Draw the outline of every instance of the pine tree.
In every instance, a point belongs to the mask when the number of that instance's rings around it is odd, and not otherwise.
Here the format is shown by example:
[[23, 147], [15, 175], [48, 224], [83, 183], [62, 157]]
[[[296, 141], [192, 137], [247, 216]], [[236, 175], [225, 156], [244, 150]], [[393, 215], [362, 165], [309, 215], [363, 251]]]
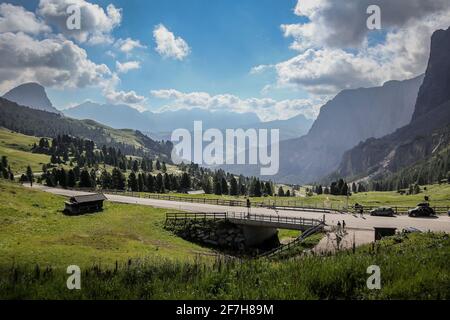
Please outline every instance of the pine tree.
[[144, 179], [143, 174], [139, 173], [138, 176], [138, 190], [139, 192], [143, 192], [144, 190]]
[[139, 171], [139, 164], [137, 160], [134, 160], [132, 169], [135, 173]]
[[76, 180], [75, 175], [73, 170], [72, 169], [68, 171], [68, 179], [67, 184], [69, 188], [71, 188], [75, 187], [76, 183]]
[[134, 192], [138, 191], [138, 184], [136, 176], [136, 175], [133, 170], [129, 175], [128, 180], [128, 189], [132, 189], [130, 190]]
[[67, 188], [68, 184], [68, 177], [66, 172], [64, 168], [61, 168], [61, 170], [59, 170], [59, 175], [58, 180], [61, 187], [66, 188]]
[[238, 185], [237, 181], [234, 176], [232, 176], [230, 182], [230, 195], [235, 196], [237, 196], [239, 193]]
[[26, 176], [28, 180], [28, 183], [29, 181], [31, 186], [32, 186], [34, 181], [34, 176], [31, 168], [28, 164], [26, 171]]
[[183, 172], [180, 183], [180, 188], [184, 190], [187, 190], [191, 188], [191, 180], [189, 176], [186, 172]]
[[278, 196], [280, 197], [284, 197], [285, 195], [284, 191], [281, 185], [278, 190]]
[[87, 170], [88, 169], [83, 169], [81, 172], [80, 177], [80, 181], [79, 186], [82, 188], [89, 188], [93, 187], [93, 182], [92, 184], [91, 176]]
[[152, 193], [155, 192], [155, 180], [152, 174], [148, 174], [146, 181], [147, 183], [147, 188], [148, 192]]
[[169, 175], [166, 172], [163, 177], [164, 179], [164, 185], [166, 189], [166, 190], [170, 191], [171, 189], [171, 183]]
[[222, 189], [221, 184], [217, 179], [214, 183], [214, 194], [217, 195], [222, 195]]
[[113, 180], [112, 176], [108, 171], [104, 170], [103, 170], [100, 177], [100, 184], [103, 190], [104, 189], [109, 189], [113, 188]]
[[165, 189], [162, 175], [160, 174], [162, 173], [158, 173], [158, 175], [156, 177], [156, 191], [160, 193], [165, 193]]
[[223, 177], [222, 176], [221, 183], [222, 194], [228, 195], [229, 191], [227, 180]]
[[112, 188], [115, 189], [120, 190], [124, 190], [125, 188], [125, 177], [124, 175], [118, 168], [114, 168], [112, 172]]
[[255, 181], [253, 191], [253, 196], [256, 197], [261, 197], [262, 195], [262, 190], [261, 183], [259, 179], [255, 179]]
[[213, 192], [213, 187], [211, 181], [211, 180], [207, 175], [203, 182], [202, 187], [206, 195], [207, 194], [212, 194]]

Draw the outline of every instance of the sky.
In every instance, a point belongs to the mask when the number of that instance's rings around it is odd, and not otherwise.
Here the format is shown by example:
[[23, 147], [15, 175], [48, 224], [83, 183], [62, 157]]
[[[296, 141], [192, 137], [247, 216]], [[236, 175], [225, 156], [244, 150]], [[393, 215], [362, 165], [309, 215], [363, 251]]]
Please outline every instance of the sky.
[[[425, 72], [429, 51], [430, 36], [434, 30], [450, 27], [450, 0], [369, 0], [347, 1], [317, 0], [118, 0], [87, 1], [82, 0], [0, 1], [0, 94], [19, 84], [35, 80], [45, 86], [52, 102], [59, 109], [71, 107], [88, 100], [100, 103], [126, 104], [139, 110], [158, 111], [197, 108], [243, 112], [254, 112], [264, 121], [289, 118], [302, 113], [309, 118], [316, 118], [323, 104], [344, 89], [377, 86], [394, 79], [401, 80], [413, 77]], [[381, 30], [368, 30], [366, 22], [368, 17], [367, 8], [374, 3], [381, 8]], [[69, 30], [65, 24], [68, 18], [67, 7], [74, 4], [81, 10], [81, 30]]]

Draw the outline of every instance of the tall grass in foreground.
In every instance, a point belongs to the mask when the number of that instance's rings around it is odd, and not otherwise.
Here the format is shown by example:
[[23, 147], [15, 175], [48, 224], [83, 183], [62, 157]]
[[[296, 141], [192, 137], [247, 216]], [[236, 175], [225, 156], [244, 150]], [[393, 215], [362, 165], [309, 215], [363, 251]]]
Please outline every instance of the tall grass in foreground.
[[[308, 256], [284, 261], [220, 259], [213, 264], [206, 264], [199, 260], [194, 262], [149, 261], [132, 262], [109, 270], [94, 266], [82, 271], [81, 282], [82, 289], [70, 291], [66, 287], [67, 274], [63, 270], [28, 266], [13, 266], [8, 269], [0, 270], [0, 298], [7, 299], [450, 299], [450, 240], [448, 235], [428, 233], [393, 237], [379, 242], [376, 246], [369, 245], [361, 247], [354, 253], [347, 251], [327, 256]], [[369, 290], [366, 286], [366, 281], [369, 275], [366, 271], [369, 265], [378, 265], [381, 269], [382, 290]]]

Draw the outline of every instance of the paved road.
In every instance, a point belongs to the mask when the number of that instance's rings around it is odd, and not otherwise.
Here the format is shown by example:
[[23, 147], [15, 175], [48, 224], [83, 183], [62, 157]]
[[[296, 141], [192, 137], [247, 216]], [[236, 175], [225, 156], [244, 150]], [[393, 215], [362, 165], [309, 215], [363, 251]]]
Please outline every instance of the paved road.
[[[446, 216], [441, 216], [437, 218], [412, 218], [405, 216], [399, 216], [394, 218], [384, 217], [373, 217], [365, 215], [362, 219], [359, 215], [330, 213], [325, 215], [325, 220], [327, 225], [335, 225], [339, 222], [345, 221], [347, 228], [358, 230], [373, 230], [374, 227], [393, 227], [401, 229], [408, 227], [414, 227], [423, 231], [441, 231], [450, 233], [450, 217]], [[106, 194], [105, 195], [109, 201], [120, 203], [144, 205], [161, 208], [194, 212], [246, 212], [246, 208], [213, 205], [207, 204], [160, 200], [116, 195]], [[274, 215], [322, 219], [324, 215], [323, 213], [278, 210], [276, 213], [273, 209], [263, 208], [251, 208], [251, 213], [256, 214]], [[82, 195], [89, 193], [48, 187], [35, 184], [32, 188], [59, 195], [67, 196]]]

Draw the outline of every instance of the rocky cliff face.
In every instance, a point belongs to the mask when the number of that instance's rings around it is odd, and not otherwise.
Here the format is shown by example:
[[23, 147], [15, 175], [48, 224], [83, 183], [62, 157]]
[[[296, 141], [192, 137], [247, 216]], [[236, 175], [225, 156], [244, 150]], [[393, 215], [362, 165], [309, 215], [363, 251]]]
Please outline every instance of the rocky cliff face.
[[61, 113], [55, 108], [54, 108], [51, 102], [48, 98], [44, 87], [43, 87], [37, 83], [25, 83], [11, 90], [4, 95], [3, 98], [21, 105], [35, 109], [41, 110], [54, 113]]
[[432, 38], [431, 52], [428, 66], [423, 84], [420, 89], [411, 123], [392, 134], [379, 139], [370, 139], [345, 153], [337, 173], [342, 176], [375, 176], [390, 172], [394, 172], [432, 155], [435, 150], [444, 144], [448, 143], [448, 136], [445, 129], [450, 123], [450, 59], [448, 55], [450, 51], [450, 27], [447, 31], [440, 30], [435, 32]]
[[420, 89], [415, 108], [413, 120], [417, 120], [417, 119], [450, 100], [450, 27], [447, 31], [439, 30], [433, 34], [431, 42], [431, 48], [429, 61], [426, 73], [427, 74]]
[[390, 133], [410, 122], [414, 111], [414, 106], [419, 88], [423, 80], [423, 75], [410, 80], [387, 82], [381, 87], [346, 90], [340, 93], [332, 100], [322, 107], [320, 114], [307, 135], [298, 139], [288, 140], [280, 144], [280, 171], [275, 180], [290, 183], [303, 183], [315, 181], [333, 171], [337, 168], [345, 151], [355, 146], [360, 142], [372, 137], [378, 138]]

